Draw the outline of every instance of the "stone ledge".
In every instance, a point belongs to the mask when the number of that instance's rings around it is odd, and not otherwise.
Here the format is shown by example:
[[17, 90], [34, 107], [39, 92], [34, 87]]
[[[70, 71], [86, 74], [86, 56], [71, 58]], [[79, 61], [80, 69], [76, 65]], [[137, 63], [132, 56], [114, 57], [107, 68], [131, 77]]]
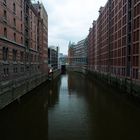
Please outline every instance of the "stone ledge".
[[8, 81], [0, 83], [0, 109], [4, 108], [6, 106], [12, 102], [19, 98], [33, 89], [41, 84], [47, 80], [47, 75], [40, 74], [35, 76], [29, 77], [23, 77], [19, 79], [17, 79], [13, 81]]

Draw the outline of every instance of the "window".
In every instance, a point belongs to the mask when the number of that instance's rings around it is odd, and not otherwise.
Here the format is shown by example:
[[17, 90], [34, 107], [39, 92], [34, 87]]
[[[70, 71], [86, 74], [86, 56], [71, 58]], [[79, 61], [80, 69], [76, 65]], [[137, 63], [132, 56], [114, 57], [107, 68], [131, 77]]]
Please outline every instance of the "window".
[[138, 3], [137, 2], [137, 0], [134, 0], [134, 4]]
[[139, 32], [139, 30], [137, 30], [136, 37], [137, 35], [136, 40], [139, 41], [139, 35], [140, 37]]
[[134, 20], [133, 28], [136, 29], [137, 27], [137, 18], [135, 19]]
[[23, 30], [23, 25], [21, 23], [21, 33]]
[[31, 20], [32, 18], [32, 12], [31, 10], [30, 14]]
[[123, 5], [126, 4], [126, 0], [123, 0]]
[[31, 30], [32, 28], [32, 20], [30, 24]]
[[17, 50], [14, 50], [13, 48], [13, 61], [15, 62], [17, 58]]
[[9, 69], [7, 67], [7, 70], [6, 68], [7, 76], [9, 75]]
[[20, 53], [20, 61], [23, 62], [23, 55], [24, 55], [22, 51]]
[[17, 67], [14, 67], [13, 70], [14, 73], [17, 73], [18, 71]]
[[8, 59], [8, 48], [4, 47], [3, 48], [2, 52], [3, 50], [3, 61], [7, 61]]
[[23, 17], [22, 14], [22, 10], [21, 12], [21, 21]]
[[24, 67], [21, 67], [21, 70], [19, 71], [24, 72]]
[[22, 0], [20, 0], [20, 5], [22, 8]]
[[16, 6], [14, 2], [13, 5], [13, 13], [16, 14]]
[[133, 54], [139, 54], [139, 43], [135, 43], [137, 44], [133, 44]]
[[134, 66], [138, 66], [139, 62], [139, 57], [137, 56], [133, 56], [133, 64]]
[[3, 70], [4, 76], [8, 76], [9, 74], [9, 69], [8, 68], [4, 68]]
[[7, 13], [5, 9], [4, 12], [4, 20], [7, 20]]
[[138, 69], [133, 69], [133, 77], [134, 79], [138, 79]]
[[125, 35], [122, 39], [122, 46], [125, 46], [126, 44], [126, 37]]
[[131, 8], [132, 4], [131, 0], [128, 0], [128, 8]]
[[16, 19], [14, 17], [13, 22], [15, 28], [16, 26]]
[[128, 14], [128, 20], [130, 21], [132, 17], [131, 11], [129, 11]]
[[140, 17], [137, 18], [136, 27], [139, 28], [140, 22]]
[[133, 35], [133, 41], [138, 41], [139, 39], [139, 30], [138, 30], [134, 32]]
[[29, 44], [28, 40], [25, 40], [25, 45], [27, 48]]
[[28, 63], [29, 59], [29, 54], [26, 54], [26, 60]]
[[14, 33], [14, 41], [16, 41], [16, 33]]
[[126, 14], [123, 18], [122, 23], [124, 26], [126, 23]]
[[30, 61], [33, 62], [33, 54], [31, 54], [30, 57]]
[[21, 44], [23, 44], [23, 37], [21, 37]]
[[34, 61], [36, 62], [36, 54], [34, 57]]
[[7, 28], [4, 28], [4, 37], [8, 38], [7, 37]]
[[126, 4], [123, 8], [123, 15], [127, 14], [126, 13], [126, 8], [127, 10]]
[[126, 27], [125, 25], [122, 29], [122, 35], [126, 35]]
[[32, 40], [30, 43], [31, 49], [32, 47]]
[[3, 3], [6, 7], [7, 1], [6, 0], [3, 0]]

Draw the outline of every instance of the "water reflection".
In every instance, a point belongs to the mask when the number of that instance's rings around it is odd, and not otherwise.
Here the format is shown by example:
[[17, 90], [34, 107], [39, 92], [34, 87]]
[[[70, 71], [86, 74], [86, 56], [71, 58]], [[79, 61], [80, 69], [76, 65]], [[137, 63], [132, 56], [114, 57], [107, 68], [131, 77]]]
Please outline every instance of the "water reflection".
[[48, 88], [48, 106], [51, 107], [55, 107], [53, 106], [59, 102], [59, 93], [61, 82], [59, 78], [55, 80], [50, 82], [50, 84], [49, 82], [47, 86]]
[[[72, 74], [70, 77], [67, 76], [69, 75], [63, 75], [61, 79], [61, 83], [59, 95], [59, 101], [55, 106], [53, 109], [49, 109], [48, 113], [49, 117], [49, 139], [52, 140], [66, 140], [64, 139], [71, 140], [85, 140], [89, 138], [88, 123], [88, 118], [87, 120], [88, 115], [87, 108], [84, 97], [80, 96], [80, 92], [75, 91], [79, 88], [78, 87], [76, 88], [75, 84], [73, 84], [77, 82], [76, 80], [75, 82], [71, 80], [69, 78], [74, 78]], [[75, 88], [71, 88], [69, 85], [71, 84], [70, 85]], [[69, 82], [68, 82], [69, 80], [71, 81]]]
[[[9, 139], [16, 140], [44, 140], [48, 139], [48, 109], [47, 105], [48, 103], [48, 99], [46, 95], [48, 90], [46, 87], [46, 83], [38, 88], [36, 88], [33, 92], [32, 90], [32, 94], [27, 94], [29, 95], [24, 96], [24, 98], [20, 99], [20, 102], [17, 102], [17, 101], [12, 104], [4, 109], [0, 111], [0, 139], [5, 140], [11, 140]], [[40, 89], [41, 89], [41, 93], [40, 90]]]
[[[140, 137], [140, 132], [139, 134], [140, 128], [140, 119], [139, 121], [140, 115], [140, 106], [137, 106], [135, 103], [130, 100], [125, 99], [123, 96], [121, 96], [115, 91], [110, 88], [105, 88], [104, 86], [97, 84], [93, 81], [91, 82], [90, 80], [85, 77], [81, 77], [81, 75], [73, 74], [71, 78], [70, 75], [69, 76], [69, 90], [72, 91], [74, 90], [79, 96], [79, 94], [85, 97], [83, 98], [86, 99], [88, 114], [87, 118], [89, 122], [89, 130], [90, 135], [89, 139], [102, 140], [102, 139], [117, 140], [122, 140], [127, 139], [125, 140], [139, 139]], [[72, 77], [76, 77], [75, 78], [75, 81], [73, 78]], [[80, 87], [77, 89], [75, 88]]]
[[1, 139], [4, 140], [14, 139], [15, 140], [80, 140], [131, 140], [140, 139], [140, 119], [140, 106], [118, 94], [117, 92], [110, 88], [107, 88], [95, 82], [90, 80], [83, 75], [76, 73], [71, 73], [64, 75], [52, 82], [44, 84], [22, 98], [17, 103], [17, 101], [3, 110], [0, 111], [0, 131]]

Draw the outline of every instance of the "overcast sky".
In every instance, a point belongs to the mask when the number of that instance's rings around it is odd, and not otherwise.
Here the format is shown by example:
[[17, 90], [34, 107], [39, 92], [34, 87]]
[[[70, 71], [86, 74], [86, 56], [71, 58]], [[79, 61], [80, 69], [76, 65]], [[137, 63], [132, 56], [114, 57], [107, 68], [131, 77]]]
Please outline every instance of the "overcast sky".
[[83, 39], [88, 35], [88, 31], [92, 24], [93, 20], [96, 20], [99, 14], [98, 13], [100, 6], [104, 6], [106, 4], [107, 0], [41, 0], [43, 3], [47, 11], [48, 15], [48, 33], [49, 45], [55, 45], [55, 46], [59, 45], [61, 54], [62, 53], [67, 54], [68, 46], [69, 41], [77, 43], [77, 41], [79, 41]]

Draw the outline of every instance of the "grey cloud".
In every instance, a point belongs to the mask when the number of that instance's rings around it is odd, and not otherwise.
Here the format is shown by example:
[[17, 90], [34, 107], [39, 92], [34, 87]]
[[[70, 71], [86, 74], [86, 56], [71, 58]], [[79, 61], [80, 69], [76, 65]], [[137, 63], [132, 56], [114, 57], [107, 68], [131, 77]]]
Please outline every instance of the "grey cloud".
[[88, 30], [92, 24], [92, 22], [94, 19], [95, 21], [98, 16], [98, 11], [100, 6], [104, 6], [107, 0], [97, 0], [99, 1], [93, 0], [42, 0], [48, 13], [49, 18], [49, 44], [51, 45], [55, 45], [59, 44], [60, 48], [60, 51], [66, 53], [67, 48], [69, 40], [77, 42], [77, 41], [81, 40], [87, 36], [88, 32]]

